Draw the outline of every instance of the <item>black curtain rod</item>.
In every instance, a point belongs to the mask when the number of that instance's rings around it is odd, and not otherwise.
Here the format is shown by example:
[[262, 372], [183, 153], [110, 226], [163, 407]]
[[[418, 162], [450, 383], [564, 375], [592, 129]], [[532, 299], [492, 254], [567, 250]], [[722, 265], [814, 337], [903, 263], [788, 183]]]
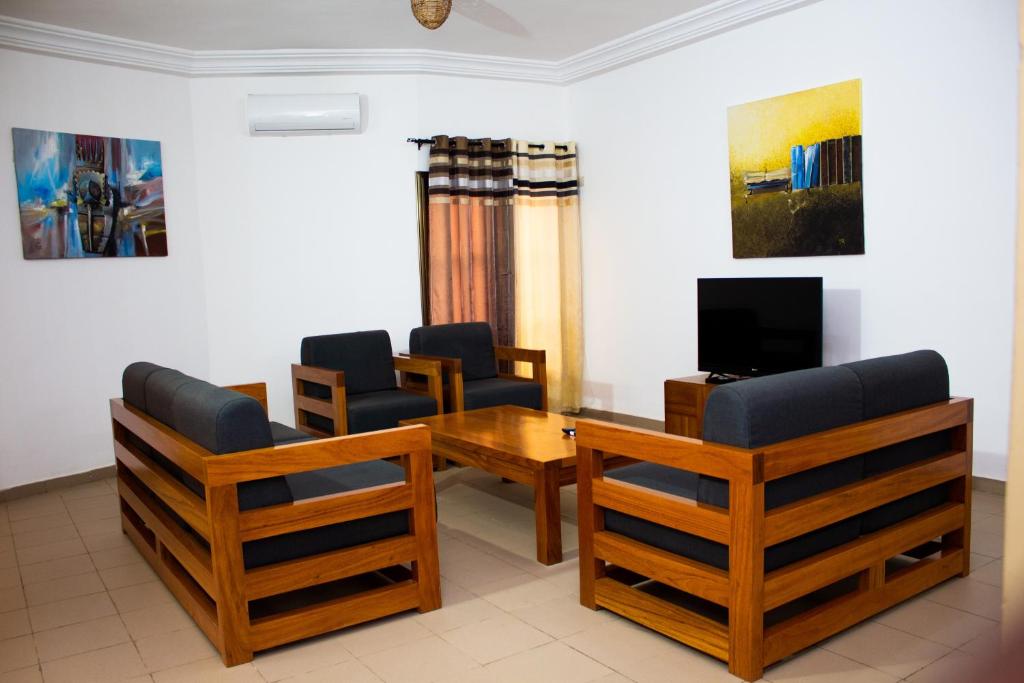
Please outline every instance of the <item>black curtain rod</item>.
[[[424, 145], [430, 145], [434, 143], [434, 138], [414, 138], [410, 137], [406, 139], [408, 143], [416, 143], [419, 150]], [[472, 145], [479, 145], [483, 143], [480, 139], [471, 139], [467, 141]], [[530, 144], [528, 148], [543, 148], [544, 144]], [[555, 149], [568, 150], [568, 145], [556, 145]], [[491, 144], [502, 146], [506, 143], [500, 141], [496, 141]]]

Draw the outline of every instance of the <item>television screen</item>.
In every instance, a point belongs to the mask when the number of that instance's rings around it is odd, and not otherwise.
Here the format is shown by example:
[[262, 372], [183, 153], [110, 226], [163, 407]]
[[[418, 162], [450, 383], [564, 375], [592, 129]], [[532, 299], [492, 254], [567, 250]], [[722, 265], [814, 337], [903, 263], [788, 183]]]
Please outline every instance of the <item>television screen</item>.
[[821, 366], [822, 359], [822, 277], [798, 277], [794, 278], [714, 278], [698, 279], [698, 369], [705, 372], [743, 376], [755, 376]]

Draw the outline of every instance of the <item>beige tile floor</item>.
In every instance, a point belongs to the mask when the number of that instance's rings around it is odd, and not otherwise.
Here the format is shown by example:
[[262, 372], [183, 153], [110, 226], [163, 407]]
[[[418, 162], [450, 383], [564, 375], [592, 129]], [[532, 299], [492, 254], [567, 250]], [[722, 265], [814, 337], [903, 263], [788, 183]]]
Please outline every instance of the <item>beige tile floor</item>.
[[[563, 491], [563, 532], [567, 561], [551, 568], [535, 563], [530, 490], [469, 469], [451, 469], [438, 475], [443, 609], [425, 614], [410, 613], [258, 655], [252, 663], [225, 670], [213, 649], [120, 532], [113, 481], [102, 481], [0, 504], [0, 681], [193, 681], [496, 682], [734, 681], [723, 664], [607, 612], [595, 612], [579, 607], [576, 551], [575, 496], [571, 488]], [[777, 683], [826, 681], [861, 682], [973, 680], [967, 672], [995, 647], [1000, 613], [1003, 500], [997, 495], [975, 493], [973, 575], [952, 581], [766, 671], [764, 679]]]

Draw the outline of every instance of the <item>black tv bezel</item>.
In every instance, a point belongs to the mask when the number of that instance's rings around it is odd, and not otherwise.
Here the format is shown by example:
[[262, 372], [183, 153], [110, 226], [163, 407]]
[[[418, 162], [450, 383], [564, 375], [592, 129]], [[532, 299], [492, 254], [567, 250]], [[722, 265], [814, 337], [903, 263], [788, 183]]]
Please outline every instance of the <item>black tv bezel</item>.
[[[824, 322], [823, 303], [824, 282], [822, 276], [795, 276], [791, 277], [711, 277], [697, 278], [697, 351], [698, 371], [711, 373], [711, 375], [721, 375], [732, 376], [737, 378], [762, 376], [822, 366], [823, 362], [823, 326]], [[725, 367], [718, 366], [712, 367], [706, 363], [702, 362], [700, 321], [701, 281], [740, 281], [752, 283], [770, 281], [815, 281], [819, 282], [818, 293], [818, 321], [815, 364], [797, 367], [775, 368], [755, 368], [742, 365], [738, 363]]]

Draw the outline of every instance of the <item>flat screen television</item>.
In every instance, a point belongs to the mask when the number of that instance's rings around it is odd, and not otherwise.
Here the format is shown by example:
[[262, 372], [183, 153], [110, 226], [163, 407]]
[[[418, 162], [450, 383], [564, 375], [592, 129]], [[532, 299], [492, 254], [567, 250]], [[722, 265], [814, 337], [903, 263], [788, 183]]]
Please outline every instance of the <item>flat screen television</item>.
[[822, 298], [823, 282], [821, 277], [786, 277], [782, 278], [698, 278], [698, 369], [715, 375], [758, 376], [820, 366], [822, 362]]

